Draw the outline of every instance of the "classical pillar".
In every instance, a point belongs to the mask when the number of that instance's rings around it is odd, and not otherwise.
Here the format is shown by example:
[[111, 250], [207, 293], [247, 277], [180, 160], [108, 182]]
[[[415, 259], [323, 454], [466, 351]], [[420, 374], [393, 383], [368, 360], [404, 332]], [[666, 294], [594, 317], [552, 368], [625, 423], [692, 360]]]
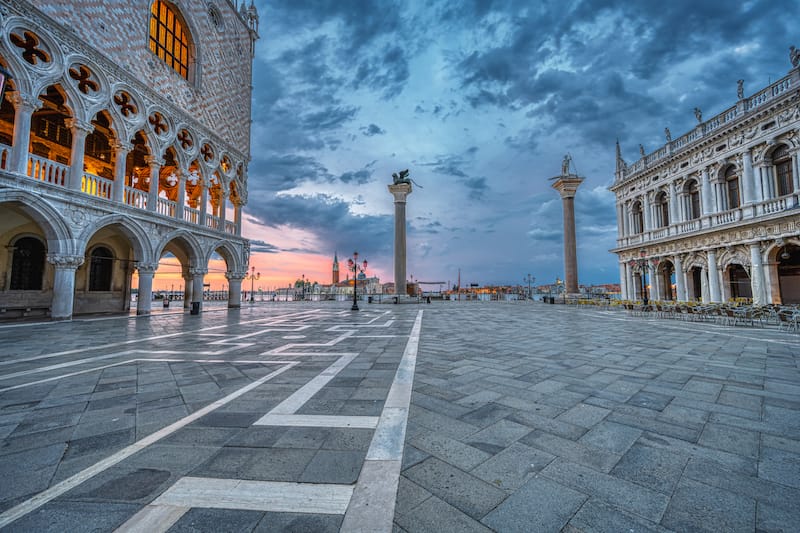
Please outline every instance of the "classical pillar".
[[629, 205], [630, 204], [626, 203], [622, 205], [623, 227], [623, 235], [628, 237], [631, 233], [630, 228], [631, 228], [630, 219], [630, 210]]
[[754, 175], [752, 163], [752, 158], [750, 150], [746, 149], [742, 155], [742, 201], [743, 205], [752, 204], [755, 200], [755, 188]]
[[137, 264], [137, 269], [139, 282], [138, 286], [137, 305], [136, 315], [148, 315], [151, 313], [152, 301], [152, 285], [154, 274], [157, 268], [155, 265]]
[[242, 203], [238, 202], [234, 204], [234, 213], [235, 235], [240, 236], [241, 235], [242, 209]]
[[626, 265], [627, 285], [627, 299], [631, 300], [635, 300], [637, 291], [633, 273], [633, 269], [630, 265]]
[[795, 195], [800, 194], [800, 159], [799, 154], [796, 150], [792, 155], [791, 163], [792, 167], [793, 191]]
[[762, 261], [761, 246], [759, 242], [750, 243], [751, 272], [750, 270], [751, 289], [754, 305], [764, 305], [768, 303], [767, 301], [763, 262]]
[[716, 254], [715, 250], [708, 250], [707, 253], [708, 277], [709, 285], [709, 302], [713, 303], [717, 303], [721, 302], [719, 271], [716, 260]]
[[652, 218], [652, 213], [650, 201], [649, 202], [650, 197], [649, 193], [644, 193], [641, 198], [643, 209], [643, 233], [652, 229], [653, 229]]
[[226, 209], [227, 199], [230, 193], [226, 190], [221, 190], [219, 197], [219, 226], [218, 230], [225, 233]]
[[178, 180], [178, 192], [177, 196], [175, 217], [181, 221], [184, 217], [184, 207], [186, 203], [186, 184], [187, 172], [178, 166], [175, 173]]
[[191, 309], [192, 293], [192, 277], [190, 273], [189, 275], [188, 269], [181, 275], [184, 281], [184, 297], [183, 301], [184, 303], [183, 307], [186, 309]]
[[195, 304], [198, 304], [198, 312], [202, 312], [202, 306], [204, 291], [204, 276], [208, 271], [204, 269], [194, 268], [189, 270], [189, 272], [192, 276], [192, 308], [194, 311]]
[[669, 208], [670, 224], [674, 224], [678, 222], [680, 218], [679, 211], [680, 213], [677, 190], [677, 185], [674, 181], [669, 184]]
[[225, 277], [227, 278], [229, 287], [228, 302], [228, 308], [241, 308], [241, 287], [242, 281], [246, 276], [248, 272], [244, 272], [226, 272]]
[[54, 266], [54, 274], [53, 295], [51, 303], [50, 315], [53, 320], [70, 320], [73, 312], [75, 285], [75, 271], [84, 263], [84, 257], [77, 255], [65, 255], [51, 254], [47, 256], [47, 261]]
[[394, 198], [395, 212], [394, 253], [394, 271], [395, 293], [398, 297], [404, 297], [406, 294], [406, 203], [407, 197], [412, 191], [412, 186], [410, 182], [401, 182], [387, 186]]
[[560, 193], [562, 200], [564, 235], [565, 290], [567, 295], [579, 295], [578, 282], [577, 258], [574, 211], [574, 199], [577, 189], [584, 179], [574, 174], [565, 174], [555, 177], [552, 187]]
[[618, 238], [624, 237], [624, 208], [621, 203], [617, 203], [616, 206], [617, 216]]
[[17, 90], [12, 97], [15, 109], [15, 113], [13, 135], [13, 142], [7, 167], [9, 171], [18, 173], [23, 175], [27, 174], [28, 158], [28, 151], [30, 143], [30, 134], [32, 114], [41, 107], [41, 102], [38, 98], [20, 96]]
[[709, 215], [713, 212], [713, 208], [712, 204], [713, 200], [713, 192], [711, 189], [710, 181], [708, 172], [708, 168], [703, 168], [701, 172], [701, 201], [702, 215], [705, 216]]
[[656, 271], [656, 267], [652, 263], [648, 262], [648, 275], [651, 287], [650, 288], [650, 300], [659, 301], [662, 299], [660, 293], [660, 283]]
[[626, 262], [619, 262], [620, 290], [620, 297], [623, 301], [628, 299], [627, 293], [628, 295], [627, 281], [626, 266]]
[[72, 136], [72, 140], [70, 162], [69, 189], [80, 191], [82, 188], [84, 173], [84, 162], [85, 142], [86, 136], [94, 130], [94, 126], [90, 123], [85, 123], [73, 118], [65, 120], [66, 127], [70, 128]]
[[146, 207], [148, 211], [156, 211], [159, 188], [160, 170], [162, 163], [158, 158], [149, 155], [145, 160], [150, 170], [150, 177], [148, 193], [147, 205]]
[[119, 203], [124, 203], [125, 199], [124, 195], [126, 182], [125, 176], [126, 168], [126, 161], [128, 153], [132, 150], [132, 144], [115, 139], [112, 145], [115, 155], [114, 184], [112, 194], [112, 200]]
[[688, 296], [686, 292], [685, 273], [684, 273], [681, 259], [679, 255], [672, 256], [675, 269], [676, 287], [676, 300], [681, 301], [688, 301]]

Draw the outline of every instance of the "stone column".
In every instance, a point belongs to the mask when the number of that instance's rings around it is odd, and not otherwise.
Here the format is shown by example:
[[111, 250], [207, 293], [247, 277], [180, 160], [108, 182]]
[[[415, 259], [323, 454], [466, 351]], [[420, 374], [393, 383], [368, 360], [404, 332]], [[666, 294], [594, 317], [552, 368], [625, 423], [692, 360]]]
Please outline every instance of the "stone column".
[[742, 204], [745, 205], [752, 204], [755, 200], [755, 188], [754, 175], [752, 163], [752, 158], [750, 150], [746, 149], [742, 155]]
[[151, 313], [152, 301], [152, 288], [153, 276], [158, 266], [152, 265], [140, 264], [136, 266], [138, 274], [139, 282], [137, 300], [137, 315], [148, 315]]
[[18, 173], [23, 175], [27, 174], [28, 158], [28, 151], [30, 143], [30, 134], [32, 114], [41, 107], [41, 102], [38, 98], [20, 96], [17, 90], [12, 97], [15, 109], [15, 113], [13, 135], [13, 142], [7, 167], [9, 171]]
[[564, 236], [565, 289], [567, 295], [579, 295], [578, 282], [577, 259], [574, 210], [574, 199], [577, 189], [584, 179], [572, 174], [555, 177], [552, 187], [560, 193], [562, 200]]
[[198, 181], [198, 185], [201, 187], [200, 204], [199, 214], [198, 225], [202, 226], [206, 226], [206, 222], [208, 201], [208, 195], [209, 189], [207, 185], [206, 180], [203, 178]]
[[623, 235], [627, 237], [631, 234], [630, 214], [629, 203], [622, 204], [623, 228]]
[[227, 190], [221, 190], [219, 197], [219, 226], [218, 230], [225, 233], [226, 211], [226, 206], [229, 193]]
[[395, 292], [397, 296], [401, 298], [406, 296], [406, 201], [407, 197], [412, 191], [412, 187], [411, 183], [396, 183], [388, 186], [389, 192], [394, 196], [395, 214], [394, 257], [394, 272]]
[[719, 271], [716, 260], [716, 250], [708, 250], [707, 253], [708, 275], [709, 287], [709, 302], [716, 303], [721, 302]]
[[688, 301], [688, 296], [686, 292], [685, 275], [682, 265], [682, 261], [679, 255], [675, 255], [673, 258], [673, 263], [675, 268], [676, 286], [676, 300], [681, 301]]
[[240, 236], [241, 235], [242, 209], [242, 204], [239, 202], [234, 204], [234, 213], [235, 235]]
[[620, 297], [623, 301], [628, 299], [627, 293], [628, 295], [627, 281], [626, 266], [626, 262], [619, 262], [620, 287]]
[[701, 206], [702, 216], [710, 215], [713, 211], [712, 201], [713, 203], [713, 192], [711, 189], [710, 181], [708, 172], [708, 168], [703, 168], [701, 172]]
[[643, 225], [642, 232], [644, 233], [653, 229], [652, 217], [652, 213], [649, 193], [644, 193], [641, 198], [643, 209]]
[[791, 162], [793, 185], [793, 191], [795, 195], [800, 194], [800, 156], [798, 152], [793, 152]]
[[186, 202], [186, 184], [187, 172], [182, 169], [179, 166], [176, 170], [176, 175], [178, 179], [178, 192], [177, 196], [175, 217], [181, 221], [184, 217], [184, 209]]
[[660, 281], [657, 275], [656, 268], [653, 264], [648, 261], [648, 274], [650, 285], [650, 300], [656, 301], [660, 301], [662, 299], [660, 295]]
[[159, 188], [160, 170], [162, 163], [157, 157], [150, 156], [145, 158], [150, 170], [150, 179], [148, 191], [147, 210], [153, 212], [157, 210], [157, 203]]
[[72, 136], [72, 140], [70, 162], [69, 187], [70, 189], [78, 191], [82, 190], [82, 185], [84, 174], [84, 162], [85, 142], [86, 136], [94, 130], [94, 126], [89, 123], [82, 122], [74, 118], [70, 118], [65, 121], [66, 126], [70, 129]]
[[71, 319], [73, 311], [75, 286], [75, 272], [84, 263], [84, 257], [77, 255], [64, 255], [52, 254], [47, 256], [47, 261], [54, 266], [54, 276], [53, 295], [51, 303], [50, 315], [53, 320], [67, 320]]
[[184, 282], [184, 293], [183, 306], [186, 310], [191, 308], [192, 294], [192, 276], [188, 272], [187, 268], [182, 275]]
[[199, 312], [202, 312], [202, 307], [204, 291], [203, 282], [204, 284], [204, 277], [207, 272], [205, 269], [194, 268], [189, 270], [189, 272], [192, 276], [192, 297], [191, 295], [192, 304], [199, 303]]
[[228, 281], [229, 286], [228, 303], [228, 308], [241, 308], [241, 285], [243, 280], [246, 276], [248, 272], [244, 272], [227, 272], [225, 275]]
[[635, 300], [637, 291], [633, 273], [633, 268], [629, 265], [626, 264], [627, 286], [627, 299], [631, 300]]
[[114, 186], [113, 184], [112, 200], [119, 203], [125, 203], [125, 183], [126, 161], [128, 153], [132, 150], [132, 144], [118, 140], [113, 141], [112, 147], [115, 153]]
[[678, 222], [680, 218], [680, 213], [676, 182], [670, 182], [669, 191], [669, 208], [670, 224], [674, 224]]
[[767, 304], [766, 290], [761, 250], [760, 242], [750, 243], [750, 250], [751, 268], [750, 273], [751, 285], [751, 289], [754, 305], [763, 305]]

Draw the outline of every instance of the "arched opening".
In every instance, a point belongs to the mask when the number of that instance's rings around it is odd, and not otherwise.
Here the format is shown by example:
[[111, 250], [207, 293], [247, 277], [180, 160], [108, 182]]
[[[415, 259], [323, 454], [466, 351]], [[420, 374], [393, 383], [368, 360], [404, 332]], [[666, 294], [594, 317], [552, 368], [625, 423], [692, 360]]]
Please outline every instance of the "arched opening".
[[665, 227], [670, 224], [669, 213], [669, 207], [668, 196], [666, 192], [662, 191], [656, 195], [655, 202], [656, 207], [655, 211], [656, 217], [656, 227]]
[[33, 290], [38, 291], [42, 290], [46, 256], [46, 244], [36, 237], [23, 237], [13, 242], [13, 252], [9, 290]]
[[110, 199], [116, 161], [116, 154], [112, 147], [115, 136], [111, 128], [111, 118], [107, 111], [100, 111], [91, 122], [95, 129], [86, 136], [84, 159], [85, 177], [82, 189], [89, 194]]
[[688, 298], [691, 300], [700, 300], [702, 297], [702, 267], [695, 266], [690, 269], [688, 273]]
[[673, 263], [668, 260], [664, 260], [659, 265], [657, 274], [659, 277], [661, 296], [663, 300], [672, 301], [676, 300], [675, 287], [675, 272]]
[[685, 185], [683, 190], [684, 192], [684, 209], [687, 220], [694, 220], [700, 218], [701, 214], [699, 183], [695, 180], [689, 180]]
[[740, 182], [738, 174], [735, 167], [732, 165], [725, 170], [724, 176], [725, 188], [726, 193], [724, 197], [727, 205], [723, 207], [725, 210], [738, 208], [740, 205], [740, 193], [739, 184]]
[[779, 286], [781, 303], [786, 304], [796, 304], [800, 303], [800, 246], [788, 244], [777, 250], [777, 269]]
[[638, 234], [643, 232], [644, 228], [643, 221], [643, 210], [642, 205], [640, 201], [636, 201], [632, 206], [632, 222], [633, 224], [632, 229], [634, 234]]
[[66, 104], [66, 97], [62, 89], [56, 85], [50, 85], [39, 97], [42, 106], [32, 114], [29, 150], [30, 154], [28, 169], [29, 176], [44, 181], [65, 187], [71, 161], [72, 133], [66, 122], [73, 116]]
[[189, 222], [197, 224], [199, 221], [199, 208], [202, 197], [203, 181], [201, 173], [200, 166], [195, 159], [189, 166], [186, 182], [186, 203], [189, 209], [185, 209], [185, 219]]
[[787, 145], [782, 144], [775, 149], [772, 154], [772, 160], [775, 172], [775, 180], [777, 195], [782, 196], [792, 194], [794, 189], [793, 183], [792, 159]]
[[736, 299], [741, 298], [752, 299], [752, 291], [750, 275], [742, 265], [738, 264], [730, 264], [726, 270], [731, 299]]
[[113, 255], [110, 249], [100, 246], [92, 250], [90, 256], [89, 291], [110, 291], [111, 287], [113, 270]]
[[[7, 169], [9, 161], [11, 148], [13, 145], [13, 136], [15, 117], [15, 109], [11, 100], [11, 96], [13, 89], [13, 80], [7, 80], [7, 85], [5, 94], [0, 104], [0, 169]], [[7, 69], [7, 66], [0, 62], [0, 66]]]
[[128, 152], [125, 163], [126, 167], [125, 175], [126, 181], [125, 203], [140, 208], [146, 208], [147, 194], [149, 189], [150, 175], [150, 171], [147, 161], [150, 151], [145, 133], [141, 131], [137, 131], [134, 136], [132, 143], [132, 149]]

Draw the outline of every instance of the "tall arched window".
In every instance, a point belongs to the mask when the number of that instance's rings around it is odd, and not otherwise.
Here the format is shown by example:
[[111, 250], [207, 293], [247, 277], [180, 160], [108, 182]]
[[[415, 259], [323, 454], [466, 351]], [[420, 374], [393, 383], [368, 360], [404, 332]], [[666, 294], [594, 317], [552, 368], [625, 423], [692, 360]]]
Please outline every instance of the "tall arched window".
[[783, 196], [793, 193], [793, 181], [791, 156], [786, 145], [782, 145], [773, 152], [772, 158], [775, 168], [775, 172], [778, 196]]
[[727, 209], [733, 209], [740, 207], [739, 179], [735, 167], [729, 166], [725, 173], [725, 179], [727, 195]]
[[690, 180], [686, 185], [684, 189], [685, 197], [686, 201], [685, 205], [685, 209], [687, 220], [692, 220], [700, 218], [701, 214], [700, 201], [700, 195], [698, 182], [695, 180]]
[[113, 254], [108, 248], [102, 247], [97, 247], [91, 253], [89, 279], [89, 291], [111, 291], [111, 286], [113, 259]]
[[14, 243], [10, 285], [10, 290], [41, 290], [42, 286], [46, 251], [44, 243], [35, 237], [22, 237]]
[[632, 209], [633, 234], [637, 234], [642, 233], [644, 228], [643, 223], [643, 211], [641, 202], [638, 201], [633, 204]]
[[668, 226], [670, 222], [669, 217], [669, 206], [667, 193], [663, 191], [656, 196], [655, 205], [656, 203], [656, 212], [658, 227], [664, 227]]
[[154, 0], [151, 7], [149, 47], [151, 51], [164, 61], [184, 78], [190, 80], [192, 74], [191, 69], [194, 53], [191, 37], [183, 18], [175, 7], [171, 4], [162, 0]]

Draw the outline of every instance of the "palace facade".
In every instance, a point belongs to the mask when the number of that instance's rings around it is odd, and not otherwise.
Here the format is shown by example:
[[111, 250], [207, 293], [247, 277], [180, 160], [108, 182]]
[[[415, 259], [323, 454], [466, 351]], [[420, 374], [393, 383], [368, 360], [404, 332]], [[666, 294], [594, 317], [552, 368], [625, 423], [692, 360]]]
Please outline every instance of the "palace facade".
[[743, 82], [739, 82], [737, 103], [705, 121], [699, 109], [695, 109], [697, 124], [694, 129], [674, 140], [666, 129], [667, 143], [648, 155], [641, 148], [642, 158], [628, 166], [622, 158], [618, 143], [615, 182], [610, 188], [616, 195], [618, 234], [617, 247], [611, 251], [618, 254], [622, 299], [636, 299], [723, 302], [740, 298], [750, 300], [756, 305], [800, 303], [800, 168], [798, 164], [800, 145], [800, 56], [791, 54], [792, 68], [786, 76], [749, 96], [745, 96]]
[[11, 76], [0, 106], [0, 244], [6, 251], [0, 255], [0, 317], [39, 312], [55, 319], [69, 319], [73, 314], [129, 311], [134, 272], [138, 278], [137, 314], [150, 313], [153, 276], [164, 256], [179, 262], [185, 289], [184, 305], [199, 313], [210, 258], [223, 257], [230, 288], [229, 306], [239, 306], [241, 282], [246, 275], [249, 259], [249, 242], [241, 236], [242, 210], [247, 200], [247, 166], [249, 160], [252, 62], [258, 31], [258, 15], [254, 5], [237, 7], [228, 0], [4, 0], [0, 8], [0, 64]]

